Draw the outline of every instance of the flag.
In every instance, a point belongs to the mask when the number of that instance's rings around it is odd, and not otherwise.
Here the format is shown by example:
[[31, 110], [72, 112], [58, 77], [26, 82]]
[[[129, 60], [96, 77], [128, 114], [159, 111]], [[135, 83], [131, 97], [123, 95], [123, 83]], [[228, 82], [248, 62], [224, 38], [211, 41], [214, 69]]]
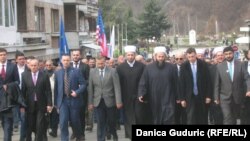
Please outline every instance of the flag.
[[99, 8], [98, 13], [97, 21], [96, 34], [97, 43], [100, 47], [101, 45], [101, 55], [107, 57], [108, 57], [108, 50], [106, 41], [106, 37], [105, 33], [104, 24], [102, 18], [102, 14], [100, 9]]
[[114, 51], [115, 47], [115, 29], [113, 25], [112, 30], [112, 31], [110, 35], [110, 44], [108, 50], [109, 50], [108, 55], [109, 58], [113, 58]]
[[59, 49], [60, 61], [62, 56], [64, 54], [69, 54], [69, 50], [67, 42], [66, 35], [65, 37], [64, 25], [62, 17], [61, 16], [60, 27], [60, 36], [59, 43], [59, 47], [60, 51]]

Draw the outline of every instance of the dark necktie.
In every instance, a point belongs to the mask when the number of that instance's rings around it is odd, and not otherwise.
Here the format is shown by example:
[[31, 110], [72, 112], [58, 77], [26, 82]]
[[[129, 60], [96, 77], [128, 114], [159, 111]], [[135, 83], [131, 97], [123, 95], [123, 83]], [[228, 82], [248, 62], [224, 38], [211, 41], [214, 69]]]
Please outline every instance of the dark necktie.
[[75, 68], [78, 68], [78, 63], [77, 62], [73, 63], [75, 64]]
[[5, 65], [2, 65], [1, 76], [3, 79], [4, 80], [5, 80], [6, 74], [5, 69]]
[[70, 94], [69, 88], [70, 90], [69, 85], [69, 79], [67, 70], [65, 70], [64, 75], [64, 90], [66, 95], [69, 96]]

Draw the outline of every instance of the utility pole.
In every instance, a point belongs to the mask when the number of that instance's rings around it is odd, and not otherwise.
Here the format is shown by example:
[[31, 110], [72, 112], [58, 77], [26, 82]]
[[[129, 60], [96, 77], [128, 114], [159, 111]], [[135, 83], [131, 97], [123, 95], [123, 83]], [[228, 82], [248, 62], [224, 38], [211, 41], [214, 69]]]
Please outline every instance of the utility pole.
[[246, 20], [245, 22], [247, 23], [248, 27], [248, 44], [250, 50], [250, 20]]
[[122, 55], [123, 53], [123, 23], [121, 24], [122, 28], [121, 26], [122, 30], [122, 41], [121, 39], [122, 43]]
[[121, 51], [119, 39], [119, 24], [117, 25], [118, 27], [118, 31], [117, 29], [118, 36], [117, 34], [118, 40], [118, 49], [119, 49], [118, 53], [120, 56]]
[[128, 42], [127, 35], [127, 23], [125, 24], [126, 26], [126, 31], [125, 29], [126, 35], [126, 47], [127, 45], [127, 40]]

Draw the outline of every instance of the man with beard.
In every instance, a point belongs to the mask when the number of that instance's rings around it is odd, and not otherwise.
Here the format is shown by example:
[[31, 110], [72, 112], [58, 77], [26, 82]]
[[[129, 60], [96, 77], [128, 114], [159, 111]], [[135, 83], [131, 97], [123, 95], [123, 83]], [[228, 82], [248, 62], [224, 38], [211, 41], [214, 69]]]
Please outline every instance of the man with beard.
[[[131, 139], [132, 135], [132, 125], [137, 123], [138, 120], [142, 120], [142, 117], [141, 119], [137, 119], [137, 118], [139, 114], [139, 117], [143, 114], [141, 110], [139, 109], [143, 107], [137, 107], [145, 104], [140, 103], [140, 105], [136, 105], [138, 104], [136, 100], [137, 100], [138, 86], [140, 79], [144, 69], [144, 64], [140, 63], [142, 62], [135, 61], [136, 50], [136, 46], [127, 46], [123, 49], [125, 49], [126, 57], [126, 61], [118, 66], [117, 70], [120, 80], [122, 96], [122, 100], [124, 105], [124, 109], [125, 119], [124, 123], [126, 135]], [[146, 116], [146, 115], [142, 116], [145, 120]]]
[[[223, 124], [234, 124], [238, 123], [236, 121], [239, 117], [245, 96], [249, 97], [250, 95], [250, 81], [249, 76], [247, 73], [246, 69], [244, 69], [243, 64], [239, 61], [234, 59], [234, 53], [233, 49], [230, 45], [229, 47], [224, 48], [223, 52], [225, 56], [225, 61], [217, 65], [217, 70], [215, 76], [215, 80], [214, 97], [215, 103], [220, 105], [223, 115]], [[244, 89], [244, 86], [246, 86], [246, 89]]]
[[174, 124], [175, 122], [174, 116], [175, 110], [175, 105], [177, 86], [177, 71], [176, 73], [175, 68], [172, 64], [165, 62], [166, 56], [166, 48], [164, 47], [156, 47], [154, 50], [155, 58], [155, 62], [145, 67], [144, 71], [141, 77], [139, 84], [139, 88], [138, 97], [140, 102], [148, 102], [150, 106], [151, 112], [147, 114], [152, 116], [153, 120], [152, 123], [155, 124]]

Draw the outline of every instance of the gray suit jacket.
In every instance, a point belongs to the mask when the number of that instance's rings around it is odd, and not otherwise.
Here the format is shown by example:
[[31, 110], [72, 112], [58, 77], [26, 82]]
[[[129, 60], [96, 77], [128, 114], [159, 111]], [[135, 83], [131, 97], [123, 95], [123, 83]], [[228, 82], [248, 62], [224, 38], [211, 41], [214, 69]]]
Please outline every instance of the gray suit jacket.
[[120, 83], [118, 74], [117, 74], [116, 70], [111, 68], [105, 67], [104, 77], [102, 81], [101, 80], [99, 70], [98, 68], [91, 69], [90, 72], [89, 78], [88, 95], [89, 96], [88, 100], [89, 104], [93, 104], [95, 108], [96, 107], [98, 106], [101, 100], [102, 97], [107, 107], [112, 107], [117, 105], [115, 104], [122, 104], [121, 95]]
[[222, 63], [217, 65], [217, 68], [215, 76], [215, 81], [214, 96], [215, 100], [219, 100], [227, 103], [231, 103], [231, 100], [235, 100], [233, 101], [237, 104], [242, 104], [244, 98], [246, 93], [246, 89], [248, 92], [250, 89], [250, 80], [249, 76], [245, 70], [244, 69], [243, 65], [240, 61], [236, 60], [234, 60], [234, 67], [233, 82], [231, 81], [228, 69], [227, 62], [227, 61], [222, 62]]

